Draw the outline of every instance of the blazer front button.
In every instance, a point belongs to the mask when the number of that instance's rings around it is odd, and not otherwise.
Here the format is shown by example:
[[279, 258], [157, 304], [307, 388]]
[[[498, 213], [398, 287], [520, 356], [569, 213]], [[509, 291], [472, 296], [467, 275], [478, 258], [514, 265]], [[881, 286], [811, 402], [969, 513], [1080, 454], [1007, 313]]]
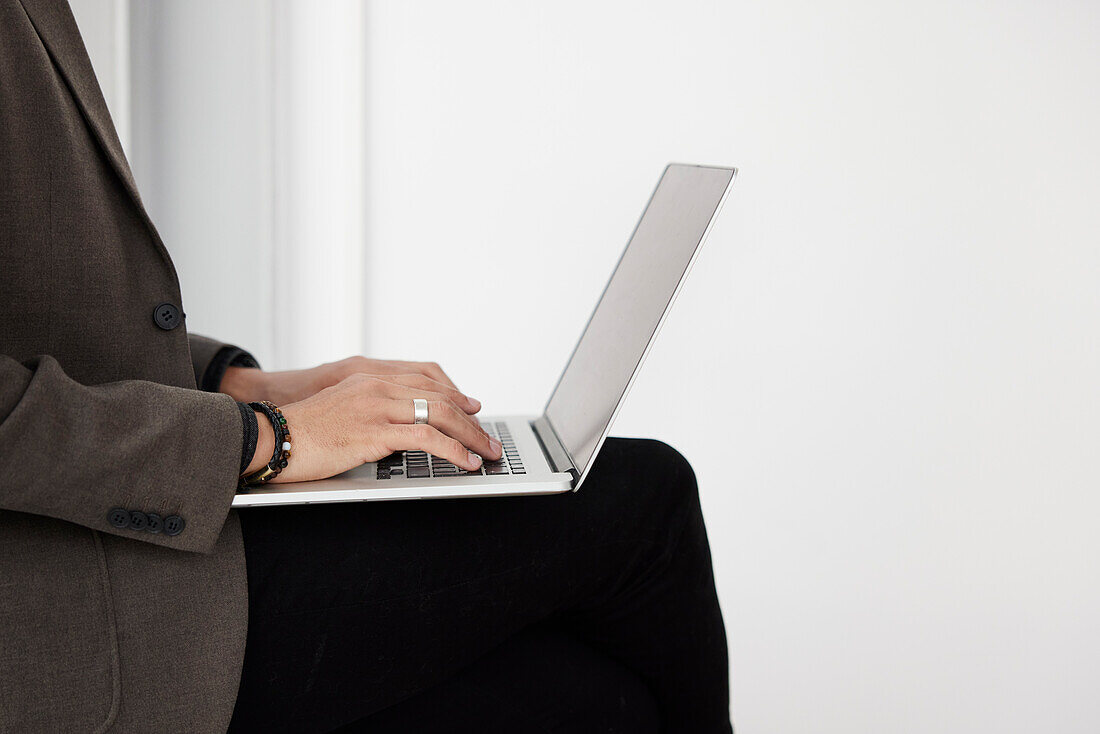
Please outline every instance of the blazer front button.
[[173, 304], [165, 302], [158, 305], [154, 310], [153, 317], [154, 321], [159, 328], [166, 330], [171, 330], [179, 326], [182, 320], [182, 316], [178, 307]]
[[130, 512], [122, 508], [118, 508], [116, 507], [109, 511], [107, 517], [108, 521], [113, 527], [121, 529], [129, 526], [130, 520]]
[[174, 536], [178, 535], [183, 531], [185, 524], [183, 518], [177, 515], [173, 515], [164, 519], [163, 532], [168, 536]]

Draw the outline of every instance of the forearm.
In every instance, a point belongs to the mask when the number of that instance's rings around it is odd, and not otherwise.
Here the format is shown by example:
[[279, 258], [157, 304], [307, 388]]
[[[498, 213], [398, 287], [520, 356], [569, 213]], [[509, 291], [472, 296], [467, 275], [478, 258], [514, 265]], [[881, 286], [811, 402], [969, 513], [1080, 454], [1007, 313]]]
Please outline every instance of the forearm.
[[237, 367], [228, 367], [222, 377], [219, 391], [229, 395], [239, 402], [252, 402], [267, 399], [271, 399], [265, 386], [266, 373], [257, 368]]
[[[88, 387], [68, 377], [54, 358], [42, 357], [22, 364], [0, 355], [0, 508], [53, 517], [105, 532], [185, 550], [209, 552], [220, 533], [235, 492], [241, 457], [242, 428], [240, 411], [229, 397], [142, 381], [124, 381]], [[185, 518], [186, 530], [178, 535], [154, 534], [113, 524], [109, 517], [114, 507]]]
[[196, 334], [189, 334], [188, 337], [197, 388], [209, 392], [228, 392], [223, 385], [225, 376], [229, 370], [249, 369], [253, 372], [259, 373], [259, 364], [249, 352], [234, 345], [225, 343]]
[[242, 402], [250, 402], [268, 400], [280, 406], [303, 399], [326, 386], [326, 366], [311, 369], [271, 372], [243, 367], [231, 366], [226, 369], [222, 378], [219, 390], [230, 395], [236, 400]]

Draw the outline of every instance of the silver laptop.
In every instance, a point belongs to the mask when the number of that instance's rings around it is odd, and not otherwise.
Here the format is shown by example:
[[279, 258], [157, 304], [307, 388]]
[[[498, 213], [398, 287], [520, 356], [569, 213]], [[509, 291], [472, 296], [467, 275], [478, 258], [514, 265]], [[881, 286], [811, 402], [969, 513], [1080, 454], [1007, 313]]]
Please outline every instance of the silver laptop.
[[233, 507], [383, 500], [395, 500], [559, 493], [579, 489], [588, 475], [618, 411], [698, 251], [708, 235], [732, 185], [736, 169], [673, 164], [665, 170], [541, 416], [481, 418], [483, 427], [502, 442], [505, 455], [498, 461], [487, 461], [473, 473], [421, 451], [403, 451], [328, 479], [308, 482], [267, 485], [240, 492], [233, 501]]

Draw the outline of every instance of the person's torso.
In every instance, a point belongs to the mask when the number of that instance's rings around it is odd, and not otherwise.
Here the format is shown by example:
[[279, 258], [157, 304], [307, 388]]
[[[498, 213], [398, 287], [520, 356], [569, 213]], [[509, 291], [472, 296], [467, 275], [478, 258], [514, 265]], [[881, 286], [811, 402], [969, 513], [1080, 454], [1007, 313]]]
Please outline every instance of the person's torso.
[[[175, 270], [138, 201], [124, 160], [109, 149], [118, 144], [104, 107], [87, 116], [87, 105], [103, 103], [65, 0], [0, 0], [0, 354], [22, 361], [37, 355], [52, 355], [71, 378], [88, 386], [134, 378], [194, 389], [195, 381]], [[0, 510], [0, 734], [30, 731], [222, 731], [232, 710], [247, 626], [247, 591], [239, 522], [231, 512], [212, 554], [189, 553], [95, 532], [85, 527], [37, 515]], [[88, 67], [74, 80], [73, 65]]]
[[[0, 6], [0, 240], [0, 352], [21, 361], [39, 354], [53, 355], [71, 377], [87, 385], [126, 379], [143, 379], [192, 388], [194, 384], [176, 274], [153, 229], [117, 174], [63, 77], [19, 2], [11, 0]], [[167, 315], [180, 314], [179, 320], [161, 318], [162, 329], [154, 320], [155, 308], [166, 303]]]

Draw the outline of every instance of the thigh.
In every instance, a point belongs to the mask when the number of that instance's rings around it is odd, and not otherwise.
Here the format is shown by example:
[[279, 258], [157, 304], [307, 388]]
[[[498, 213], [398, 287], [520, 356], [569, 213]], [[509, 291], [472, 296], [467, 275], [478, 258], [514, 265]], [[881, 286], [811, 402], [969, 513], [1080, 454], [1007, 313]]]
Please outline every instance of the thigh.
[[508, 734], [655, 734], [659, 729], [658, 711], [652, 694], [636, 673], [553, 626], [541, 626], [522, 632], [449, 679], [406, 700], [338, 730], [335, 734], [407, 734], [482, 734], [486, 732]]
[[591, 477], [580, 492], [553, 496], [292, 506], [241, 511], [248, 567], [250, 618], [244, 668], [234, 723], [237, 730], [320, 731], [365, 716], [435, 685], [528, 626], [560, 615], [580, 615], [615, 606], [617, 598], [636, 595], [637, 579], [660, 562], [697, 502], [691, 469], [675, 451], [658, 441], [611, 439], [602, 450]]

